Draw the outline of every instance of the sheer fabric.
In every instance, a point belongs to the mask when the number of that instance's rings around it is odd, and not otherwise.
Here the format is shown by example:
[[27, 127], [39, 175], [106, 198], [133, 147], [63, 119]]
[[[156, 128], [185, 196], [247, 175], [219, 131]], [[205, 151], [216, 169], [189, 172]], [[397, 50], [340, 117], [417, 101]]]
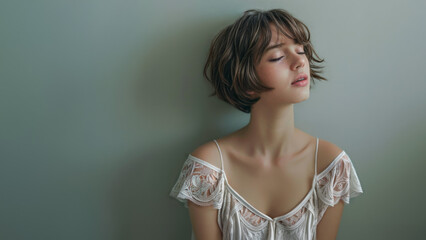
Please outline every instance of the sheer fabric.
[[[188, 208], [187, 200], [191, 201], [201, 206], [212, 206], [218, 210], [218, 224], [224, 240], [251, 239], [267, 240], [280, 239], [298, 240], [302, 239], [307, 240], [315, 239], [317, 225], [320, 221], [329, 206], [333, 206], [340, 200], [349, 205], [349, 199], [357, 196], [363, 192], [359, 179], [349, 156], [343, 151], [331, 162], [327, 168], [320, 173], [316, 174], [318, 142], [318, 137], [315, 158], [315, 176], [313, 180], [312, 188], [305, 197], [293, 210], [286, 214], [272, 219], [252, 206], [233, 189], [228, 183], [223, 166], [222, 154], [218, 142], [214, 140], [220, 152], [222, 164], [222, 169], [211, 164], [190, 154], [184, 163], [177, 181], [170, 192], [170, 196], [180, 201]], [[192, 240], [196, 239], [192, 233]]]

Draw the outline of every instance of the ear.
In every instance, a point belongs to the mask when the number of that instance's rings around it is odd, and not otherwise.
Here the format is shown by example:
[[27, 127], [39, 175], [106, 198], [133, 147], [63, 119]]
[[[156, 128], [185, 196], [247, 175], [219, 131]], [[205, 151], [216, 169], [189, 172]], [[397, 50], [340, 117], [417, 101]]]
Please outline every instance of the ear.
[[248, 93], [251, 97], [255, 98], [259, 97], [259, 94], [254, 91], [246, 91], [246, 93]]

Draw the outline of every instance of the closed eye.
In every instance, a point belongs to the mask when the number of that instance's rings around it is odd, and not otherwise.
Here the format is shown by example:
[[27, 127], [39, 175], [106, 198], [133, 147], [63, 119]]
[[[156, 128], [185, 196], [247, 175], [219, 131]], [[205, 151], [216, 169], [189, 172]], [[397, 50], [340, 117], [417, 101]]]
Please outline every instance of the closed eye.
[[285, 56], [281, 56], [281, 57], [269, 60], [272, 62], [278, 61], [284, 57]]
[[[281, 57], [269, 60], [272, 62], [278, 61], [282, 59], [284, 56], [281, 56]], [[303, 55], [306, 53], [304, 52], [300, 52], [297, 54]]]

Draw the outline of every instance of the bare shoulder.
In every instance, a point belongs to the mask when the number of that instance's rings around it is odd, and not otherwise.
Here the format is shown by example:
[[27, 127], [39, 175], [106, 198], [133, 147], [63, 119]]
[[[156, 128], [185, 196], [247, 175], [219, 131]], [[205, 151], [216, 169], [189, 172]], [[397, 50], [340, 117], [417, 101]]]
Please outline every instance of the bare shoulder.
[[216, 167], [221, 168], [221, 163], [219, 150], [215, 142], [213, 141], [209, 141], [199, 146], [189, 154], [193, 156], [211, 164]]
[[333, 143], [322, 139], [319, 139], [318, 148], [318, 152], [317, 167], [318, 173], [319, 173], [326, 169], [339, 154], [343, 151], [340, 147]]

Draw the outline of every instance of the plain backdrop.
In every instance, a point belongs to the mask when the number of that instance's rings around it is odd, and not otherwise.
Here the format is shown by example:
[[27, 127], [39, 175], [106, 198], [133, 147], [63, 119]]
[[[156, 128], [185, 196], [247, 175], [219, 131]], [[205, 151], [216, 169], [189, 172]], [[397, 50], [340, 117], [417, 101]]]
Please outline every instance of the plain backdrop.
[[179, 201], [168, 197], [188, 154], [201, 144], [236, 130], [248, 122], [250, 116], [209, 95], [212, 89], [201, 75], [210, 42], [218, 31], [238, 18], [247, 9], [284, 8], [304, 22], [311, 31], [313, 44], [320, 57], [324, 58], [324, 74], [330, 81], [314, 84], [309, 100], [295, 105], [295, 122], [297, 127], [312, 135], [333, 142], [348, 153], [357, 171], [364, 193], [345, 206], [338, 239], [419, 239], [426, 235], [425, 225], [426, 113], [425, 15], [426, 1], [372, 1], [302, 0], [295, 1], [191, 0], [132, 1], [104, 0], [67, 1], [61, 0], [1, 0], [0, 8], [0, 239], [10, 240], [37, 239], [73, 240], [190, 239], [191, 227], [188, 212]]

